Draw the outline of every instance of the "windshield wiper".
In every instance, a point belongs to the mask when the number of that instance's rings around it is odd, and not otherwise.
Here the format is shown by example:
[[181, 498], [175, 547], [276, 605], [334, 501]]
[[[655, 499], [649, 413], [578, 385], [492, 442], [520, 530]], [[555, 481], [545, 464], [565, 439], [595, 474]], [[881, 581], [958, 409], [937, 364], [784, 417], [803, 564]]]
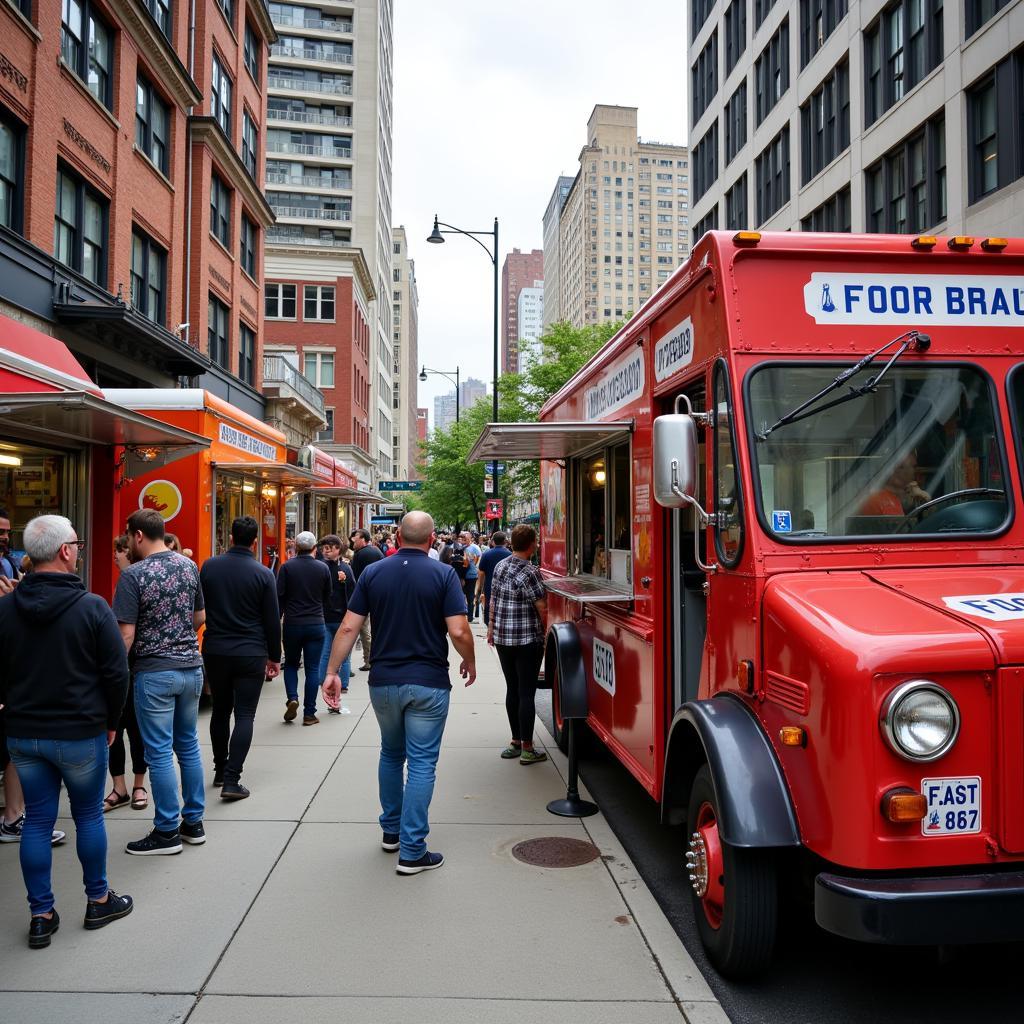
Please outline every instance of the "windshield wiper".
[[[927, 351], [931, 343], [929, 336], [914, 329], [901, 334], [840, 373], [833, 381], [820, 391], [783, 416], [773, 424], [755, 435], [759, 441], [765, 441], [771, 433], [780, 427], [828, 410], [876, 390], [879, 383], [892, 366], [909, 348], [921, 352]], [[880, 371], [859, 387], [851, 387], [849, 393], [822, 405], [815, 406], [818, 401], [838, 388], [870, 364], [885, 351], [897, 344], [901, 345]]]

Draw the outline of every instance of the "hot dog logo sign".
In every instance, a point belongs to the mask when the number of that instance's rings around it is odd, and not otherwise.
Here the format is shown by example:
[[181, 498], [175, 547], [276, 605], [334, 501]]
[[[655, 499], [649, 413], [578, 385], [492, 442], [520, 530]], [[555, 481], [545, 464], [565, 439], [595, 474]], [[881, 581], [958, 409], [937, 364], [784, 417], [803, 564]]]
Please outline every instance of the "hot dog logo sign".
[[173, 482], [163, 479], [148, 482], [140, 492], [139, 501], [139, 509], [151, 509], [159, 512], [166, 523], [174, 519], [181, 511], [183, 502], [180, 490]]

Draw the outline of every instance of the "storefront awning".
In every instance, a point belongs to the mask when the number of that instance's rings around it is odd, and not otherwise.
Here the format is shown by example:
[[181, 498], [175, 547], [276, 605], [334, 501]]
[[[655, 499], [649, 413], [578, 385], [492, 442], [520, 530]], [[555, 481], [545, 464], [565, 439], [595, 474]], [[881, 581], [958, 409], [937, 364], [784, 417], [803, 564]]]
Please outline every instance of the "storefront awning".
[[488, 423], [469, 454], [469, 463], [495, 459], [526, 460], [571, 458], [595, 446], [611, 444], [627, 439], [633, 428], [631, 421], [600, 422], [568, 421], [540, 422]]
[[9, 431], [16, 436], [45, 443], [120, 445], [127, 449], [130, 474], [161, 466], [209, 447], [210, 441], [202, 436], [168, 425], [85, 392], [59, 392], [55, 393], [0, 393], [0, 431]]
[[215, 462], [214, 466], [219, 471], [259, 477], [262, 480], [282, 486], [306, 489], [314, 487], [318, 478], [310, 472], [292, 464], [273, 462]]
[[316, 487], [314, 494], [323, 494], [340, 498], [347, 501], [353, 502], [382, 504], [387, 502], [384, 496], [378, 493], [357, 488], [343, 487]]

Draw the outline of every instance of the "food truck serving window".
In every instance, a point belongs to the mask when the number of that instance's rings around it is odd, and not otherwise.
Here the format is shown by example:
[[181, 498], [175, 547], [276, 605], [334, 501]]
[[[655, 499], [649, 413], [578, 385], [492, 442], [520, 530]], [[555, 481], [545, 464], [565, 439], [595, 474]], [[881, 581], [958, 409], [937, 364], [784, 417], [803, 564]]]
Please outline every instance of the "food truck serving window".
[[894, 365], [876, 387], [816, 414], [814, 406], [791, 422], [778, 423], [835, 379], [844, 364], [775, 364], [754, 368], [747, 377], [746, 397], [759, 517], [764, 528], [778, 540], [800, 542], [816, 538], [858, 538], [881, 535], [893, 540], [945, 537], [951, 534], [991, 534], [1008, 524], [1010, 506], [1006, 486], [1006, 464], [992, 382], [979, 368], [965, 365]]
[[579, 504], [575, 518], [574, 559], [576, 572], [609, 580], [626, 588], [631, 588], [630, 467], [629, 443], [624, 443], [602, 449], [588, 456], [575, 460], [575, 488]]

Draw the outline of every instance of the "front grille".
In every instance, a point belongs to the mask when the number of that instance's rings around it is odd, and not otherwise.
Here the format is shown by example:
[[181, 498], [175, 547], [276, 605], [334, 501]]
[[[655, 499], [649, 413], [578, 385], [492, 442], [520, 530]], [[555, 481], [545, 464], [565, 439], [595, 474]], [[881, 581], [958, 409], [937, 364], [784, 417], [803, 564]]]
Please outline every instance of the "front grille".
[[1003, 668], [999, 672], [997, 708], [999, 727], [999, 748], [997, 754], [997, 771], [999, 796], [1000, 845], [1009, 853], [1024, 853], [1024, 668]]

